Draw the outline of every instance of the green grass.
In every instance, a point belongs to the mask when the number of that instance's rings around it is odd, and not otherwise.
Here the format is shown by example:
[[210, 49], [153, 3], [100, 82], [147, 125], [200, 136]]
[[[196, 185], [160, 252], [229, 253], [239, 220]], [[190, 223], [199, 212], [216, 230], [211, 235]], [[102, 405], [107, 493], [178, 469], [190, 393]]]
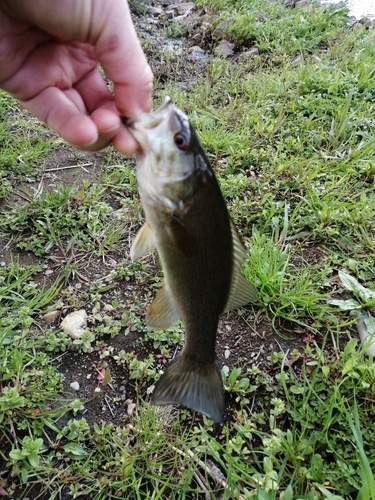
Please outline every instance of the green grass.
[[[195, 421], [187, 410], [159, 414], [148, 402], [147, 387], [158, 379], [156, 359], [167, 358], [183, 340], [181, 324], [166, 332], [147, 332], [144, 323], [144, 308], [161, 284], [161, 275], [148, 265], [124, 260], [102, 278], [86, 283], [84, 270], [96, 260], [109, 261], [143, 219], [132, 162], [110, 151], [97, 182], [78, 182], [35, 197], [25, 188], [22, 202], [2, 205], [0, 225], [2, 241], [43, 258], [54, 258], [56, 280], [52, 286], [44, 285], [39, 266], [22, 266], [16, 257], [9, 265], [0, 267], [0, 459], [13, 478], [6, 487], [9, 492], [19, 483], [25, 497], [33, 484], [42, 484], [47, 498], [89, 496], [93, 499], [188, 499], [375, 500], [375, 428], [375, 367], [355, 338], [354, 324], [360, 309], [374, 316], [375, 144], [374, 140], [375, 50], [372, 30], [350, 30], [346, 25], [345, 10], [313, 8], [311, 12], [287, 8], [277, 2], [220, 0], [205, 2], [220, 14], [207, 33], [226, 17], [232, 19], [225, 30], [240, 52], [257, 45], [261, 54], [248, 62], [237, 64], [213, 57], [205, 73], [196, 76], [187, 92], [170, 80], [154, 90], [157, 103], [165, 92], [190, 116], [219, 179], [229, 210], [244, 239], [249, 253], [243, 271], [259, 290], [256, 304], [238, 311], [247, 322], [255, 315], [266, 318], [276, 335], [285, 332], [282, 325], [291, 325], [303, 335], [305, 348], [271, 352], [271, 370], [260, 369], [255, 361], [223, 367], [223, 380], [232, 417], [219, 429], [206, 419]], [[91, 429], [82, 412], [85, 403], [68, 397], [62, 392], [62, 378], [52, 362], [65, 351], [89, 352], [93, 349], [127, 373], [138, 394], [137, 410], [123, 427], [98, 422]], [[58, 143], [5, 94], [0, 92], [0, 196], [5, 197], [19, 181], [25, 182], [39, 174], [38, 164]], [[93, 313], [85, 336], [78, 342], [40, 320], [40, 315], [63, 304], [68, 311], [88, 306]], [[149, 351], [144, 356], [112, 347], [108, 337], [138, 331]], [[120, 282], [132, 285], [126, 298], [117, 292]], [[102, 306], [109, 303], [116, 311], [115, 319]], [[121, 206], [123, 215], [118, 219], [112, 215]], [[208, 36], [207, 43], [213, 47], [217, 42]], [[65, 424], [59, 421], [69, 411]], [[180, 72], [185, 62], [177, 61]]]

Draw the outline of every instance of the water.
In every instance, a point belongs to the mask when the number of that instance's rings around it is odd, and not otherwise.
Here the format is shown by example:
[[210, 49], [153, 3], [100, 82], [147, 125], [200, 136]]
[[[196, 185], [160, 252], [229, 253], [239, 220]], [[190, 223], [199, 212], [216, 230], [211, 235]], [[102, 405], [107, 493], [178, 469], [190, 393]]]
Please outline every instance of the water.
[[[350, 10], [349, 15], [354, 16], [358, 19], [365, 17], [367, 17], [371, 19], [375, 18], [375, 0], [347, 0], [347, 5]], [[329, 3], [338, 3], [342, 0], [329, 0]]]

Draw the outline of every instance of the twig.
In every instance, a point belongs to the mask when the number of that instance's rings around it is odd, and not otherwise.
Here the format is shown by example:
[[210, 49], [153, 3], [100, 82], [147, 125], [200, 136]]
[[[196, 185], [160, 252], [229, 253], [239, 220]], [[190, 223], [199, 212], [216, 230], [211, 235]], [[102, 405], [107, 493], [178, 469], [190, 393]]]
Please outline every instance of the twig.
[[[69, 352], [67, 351], [63, 353], [51, 360], [51, 364], [52, 363], [58, 360], [64, 356]], [[61, 315], [60, 316], [61, 318]]]
[[209, 468], [204, 462], [199, 459], [197, 459], [195, 454], [190, 450], [186, 450], [186, 452], [173, 446], [172, 445], [172, 449], [182, 456], [186, 456], [186, 453], [190, 456], [189, 457], [197, 461], [198, 465], [208, 473], [218, 484], [224, 488], [227, 488], [227, 484], [225, 480], [219, 477], [213, 473], [212, 469]]
[[194, 473], [194, 475], [195, 479], [201, 488], [205, 491], [205, 495], [207, 499], [208, 500], [212, 500], [212, 497], [208, 490], [208, 486], [201, 473], [197, 470]]
[[[47, 169], [46, 168], [45, 172], [51, 172], [63, 170], [84, 167], [88, 166], [92, 166], [93, 164], [91, 161], [90, 163], [73, 165], [69, 166], [62, 167], [58, 167]], [[87, 171], [85, 168], [84, 170], [87, 172]]]
[[258, 337], [263, 339], [264, 337], [258, 332], [257, 331], [254, 327], [252, 327], [248, 321], [242, 316], [241, 317], [241, 318], [248, 326]]
[[114, 413], [109, 403], [107, 396], [106, 397], [106, 394], [104, 398], [107, 405], [109, 409], [112, 416], [113, 417], [114, 417]]
[[[228, 485], [226, 481], [220, 477], [218, 473], [214, 470], [216, 469], [220, 472], [214, 464], [210, 467], [206, 465], [203, 461], [197, 458], [195, 453], [189, 449], [185, 451], [179, 449], [172, 445], [172, 450], [184, 457], [188, 456], [196, 461], [199, 467], [200, 467], [215, 480], [217, 484], [221, 486], [222, 488], [227, 489]], [[127, 427], [132, 430], [138, 433], [144, 433], [144, 431], [135, 427], [131, 424], [128, 424]], [[238, 496], [239, 500], [245, 500], [245, 496], [241, 494]]]
[[274, 339], [275, 341], [279, 347], [282, 353], [285, 355], [285, 351], [284, 350], [276, 338]]
[[[114, 389], [114, 388], [109, 381], [106, 385], [108, 385], [113, 391]], [[95, 366], [95, 370], [99, 373], [98, 374], [102, 376], [102, 375], [101, 371], [97, 368]]]
[[259, 349], [257, 356], [250, 361], [254, 362], [257, 361], [257, 360], [259, 357], [264, 346], [264, 344], [262, 344], [262, 345]]
[[243, 336], [241, 334], [239, 338], [235, 343], [234, 346], [235, 347], [239, 344], [242, 339]]
[[332, 330], [331, 331], [331, 337], [334, 349], [336, 355], [336, 359], [339, 359], [339, 355], [338, 353], [337, 346]]

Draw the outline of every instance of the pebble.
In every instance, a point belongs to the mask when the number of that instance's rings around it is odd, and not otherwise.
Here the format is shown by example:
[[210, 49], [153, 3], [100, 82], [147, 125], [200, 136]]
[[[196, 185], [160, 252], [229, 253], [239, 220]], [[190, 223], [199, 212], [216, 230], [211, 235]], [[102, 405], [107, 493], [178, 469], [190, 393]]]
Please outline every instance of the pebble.
[[93, 374], [87, 374], [86, 378], [89, 380], [90, 378], [91, 380], [92, 375]]
[[115, 309], [112, 305], [108, 304], [106, 304], [103, 306], [103, 310], [107, 312], [111, 312], [115, 310]]
[[53, 270], [49, 270], [51, 269], [45, 271], [45, 275], [48, 276], [52, 274], [53, 274]]
[[226, 330], [229, 332], [233, 331], [232, 330], [231, 326], [229, 325], [225, 325]]
[[0, 263], [1, 267], [5, 267], [6, 266], [6, 262], [3, 261]]
[[46, 323], [52, 323], [61, 316], [61, 311], [57, 310], [54, 310], [47, 313], [42, 317]]
[[218, 46], [214, 49], [214, 54], [218, 56], [227, 57], [231, 57], [234, 53], [235, 44], [229, 42], [225, 40], [222, 40]]
[[242, 61], [246, 61], [251, 59], [259, 55], [259, 49], [256, 47], [254, 47], [250, 49], [244, 52], [243, 52], [239, 55], [239, 59]]
[[134, 403], [130, 403], [127, 408], [127, 413], [128, 415], [132, 415], [136, 407], [136, 404]]
[[74, 339], [79, 339], [82, 335], [87, 325], [87, 315], [86, 311], [82, 309], [82, 310], [75, 311], [67, 315], [61, 323], [60, 325], [61, 329], [67, 333]]
[[164, 10], [160, 8], [151, 6], [148, 6], [147, 9], [147, 13], [151, 15], [152, 16], [157, 17], [163, 14], [164, 12]]
[[70, 386], [73, 390], [78, 391], [80, 388], [80, 386], [78, 382], [76, 381], [75, 381], [71, 383]]
[[232, 23], [233, 23], [234, 19], [232, 18], [228, 18], [224, 20], [220, 22], [219, 22], [215, 29], [213, 30], [212, 35], [213, 38], [220, 39], [220, 40], [224, 38], [225, 34], [225, 30], [228, 25]]
[[230, 350], [228, 349], [226, 349], [224, 353], [225, 359], [228, 359], [230, 355]]
[[[357, 330], [361, 341], [362, 347], [366, 347], [365, 354], [369, 356], [375, 356], [375, 335], [369, 329], [371, 323], [368, 323], [371, 321], [370, 318], [366, 312], [364, 312], [361, 317], [357, 320], [356, 325]], [[372, 318], [372, 323], [374, 321]]]
[[177, 11], [179, 15], [183, 15], [192, 10], [195, 8], [195, 4], [192, 2], [185, 2], [183, 3], [170, 5], [168, 9], [169, 10], [173, 9], [177, 10]]
[[200, 59], [204, 57], [205, 56], [205, 52], [201, 47], [197, 46], [192, 46], [194, 47], [189, 48], [189, 53], [193, 58]]

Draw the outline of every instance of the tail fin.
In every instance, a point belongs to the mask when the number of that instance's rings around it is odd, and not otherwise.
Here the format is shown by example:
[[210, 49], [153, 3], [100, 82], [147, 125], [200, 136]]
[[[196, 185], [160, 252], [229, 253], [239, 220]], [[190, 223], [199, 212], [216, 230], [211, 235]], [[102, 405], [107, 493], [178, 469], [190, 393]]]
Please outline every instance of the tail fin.
[[193, 410], [201, 412], [216, 422], [222, 422], [225, 408], [222, 379], [220, 365], [217, 360], [213, 363], [200, 369], [195, 366], [192, 368], [187, 361], [184, 360], [183, 354], [180, 354], [171, 362], [166, 371], [157, 383], [152, 396], [151, 402], [156, 405], [181, 404]]

